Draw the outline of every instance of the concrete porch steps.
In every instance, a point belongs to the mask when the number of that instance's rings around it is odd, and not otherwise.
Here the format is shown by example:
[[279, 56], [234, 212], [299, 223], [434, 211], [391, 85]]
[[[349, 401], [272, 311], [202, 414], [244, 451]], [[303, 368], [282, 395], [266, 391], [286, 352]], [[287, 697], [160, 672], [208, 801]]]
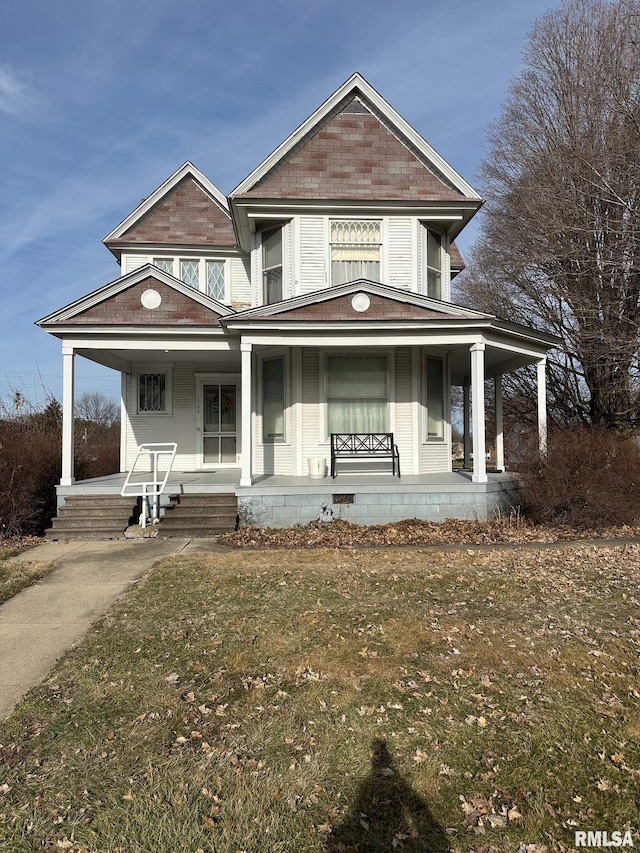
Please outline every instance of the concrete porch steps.
[[115, 495], [75, 495], [66, 497], [64, 506], [59, 508], [57, 516], [52, 519], [52, 526], [45, 531], [45, 539], [50, 540], [81, 539], [108, 539], [123, 538], [125, 529], [138, 517], [137, 499], [129, 497], [125, 498]]
[[191, 494], [171, 495], [158, 531], [161, 536], [189, 538], [208, 537], [220, 533], [233, 531], [236, 527], [238, 511], [237, 499], [234, 493], [214, 493], [210, 494]]

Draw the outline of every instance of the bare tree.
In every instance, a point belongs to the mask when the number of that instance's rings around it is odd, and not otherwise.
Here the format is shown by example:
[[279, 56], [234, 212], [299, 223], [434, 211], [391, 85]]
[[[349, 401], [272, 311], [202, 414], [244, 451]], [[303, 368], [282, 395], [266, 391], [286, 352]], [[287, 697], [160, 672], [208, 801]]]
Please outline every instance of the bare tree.
[[84, 421], [87, 421], [108, 429], [120, 419], [120, 412], [119, 405], [112, 399], [101, 392], [85, 392], [79, 396], [75, 406], [75, 417]]
[[[458, 298], [465, 303], [561, 335], [563, 349], [552, 352], [549, 365], [550, 410], [557, 420], [596, 423], [621, 430], [639, 426], [640, 216], [640, 0], [566, 0], [558, 9], [548, 12], [536, 22], [524, 50], [524, 70], [511, 83], [501, 116], [491, 130], [489, 152], [481, 168], [481, 181], [488, 201], [478, 242], [472, 255], [470, 270], [458, 285]], [[510, 393], [530, 396], [527, 373], [511, 376]]]

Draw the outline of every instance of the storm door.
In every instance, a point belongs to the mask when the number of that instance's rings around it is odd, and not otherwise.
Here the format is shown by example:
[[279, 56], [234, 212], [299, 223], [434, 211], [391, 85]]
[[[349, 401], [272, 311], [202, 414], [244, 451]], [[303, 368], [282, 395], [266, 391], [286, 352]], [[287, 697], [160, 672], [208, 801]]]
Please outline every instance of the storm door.
[[236, 383], [202, 381], [198, 397], [200, 446], [199, 451], [201, 467], [208, 469], [218, 467], [237, 467], [239, 463], [238, 450], [238, 387]]

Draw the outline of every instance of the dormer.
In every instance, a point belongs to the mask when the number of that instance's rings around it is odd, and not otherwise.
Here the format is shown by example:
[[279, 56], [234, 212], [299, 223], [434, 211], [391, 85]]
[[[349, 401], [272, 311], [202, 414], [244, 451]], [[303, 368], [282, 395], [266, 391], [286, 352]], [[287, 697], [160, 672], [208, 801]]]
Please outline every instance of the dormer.
[[259, 305], [337, 285], [361, 277], [446, 300], [450, 298], [450, 279], [461, 267], [461, 260], [452, 242], [479, 208], [483, 200], [359, 74], [354, 74], [230, 194], [229, 201], [242, 247], [252, 253], [252, 305]]
[[104, 239], [104, 243], [119, 261], [123, 276], [146, 264], [151, 264], [193, 288], [223, 303], [246, 307], [249, 303], [249, 258], [238, 248], [227, 200], [217, 187], [190, 162], [186, 162], [145, 200]]

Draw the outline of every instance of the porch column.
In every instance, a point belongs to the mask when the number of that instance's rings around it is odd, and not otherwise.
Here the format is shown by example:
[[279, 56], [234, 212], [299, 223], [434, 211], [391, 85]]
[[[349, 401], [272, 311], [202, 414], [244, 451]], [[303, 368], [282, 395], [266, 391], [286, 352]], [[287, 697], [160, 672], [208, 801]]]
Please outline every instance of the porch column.
[[504, 448], [503, 425], [503, 408], [502, 385], [502, 375], [499, 374], [494, 377], [495, 385], [495, 428], [496, 432], [495, 439], [495, 456], [496, 468], [499, 472], [504, 470]]
[[546, 356], [537, 361], [537, 409], [539, 450], [542, 455], [546, 455], [547, 449], [547, 419], [546, 396]]
[[473, 457], [473, 466], [472, 481], [476, 483], [487, 483], [486, 464], [484, 380], [484, 363], [485, 343], [478, 343], [471, 346], [471, 383], [472, 393]]
[[63, 344], [62, 350], [63, 366], [62, 422], [62, 468], [60, 485], [67, 486], [74, 484], [74, 393], [75, 371], [75, 354], [73, 348]]
[[463, 386], [463, 467], [466, 471], [470, 468], [471, 446], [471, 439], [469, 427], [470, 413], [470, 390], [469, 377], [464, 377]]
[[252, 344], [241, 343], [241, 404], [242, 426], [242, 455], [240, 487], [252, 486], [252, 363]]

